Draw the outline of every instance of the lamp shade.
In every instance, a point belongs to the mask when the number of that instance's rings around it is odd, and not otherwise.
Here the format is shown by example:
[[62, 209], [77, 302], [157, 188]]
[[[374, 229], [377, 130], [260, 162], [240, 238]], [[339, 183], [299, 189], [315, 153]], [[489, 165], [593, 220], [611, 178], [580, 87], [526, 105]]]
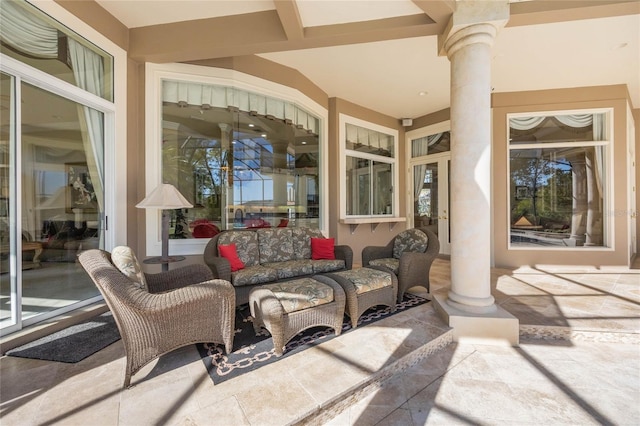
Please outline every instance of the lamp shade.
[[187, 201], [185, 197], [171, 184], [162, 184], [157, 187], [144, 199], [135, 206], [141, 208], [171, 209], [190, 208], [194, 206]]

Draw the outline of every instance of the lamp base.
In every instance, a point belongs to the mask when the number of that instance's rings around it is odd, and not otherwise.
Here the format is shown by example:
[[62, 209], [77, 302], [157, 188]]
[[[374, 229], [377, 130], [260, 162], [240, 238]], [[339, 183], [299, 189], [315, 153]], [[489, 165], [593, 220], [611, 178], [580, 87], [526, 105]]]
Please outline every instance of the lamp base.
[[157, 257], [153, 257], [149, 258], [143, 260], [143, 263], [148, 264], [165, 264], [185, 260], [185, 256], [170, 256], [166, 257], [158, 256]]

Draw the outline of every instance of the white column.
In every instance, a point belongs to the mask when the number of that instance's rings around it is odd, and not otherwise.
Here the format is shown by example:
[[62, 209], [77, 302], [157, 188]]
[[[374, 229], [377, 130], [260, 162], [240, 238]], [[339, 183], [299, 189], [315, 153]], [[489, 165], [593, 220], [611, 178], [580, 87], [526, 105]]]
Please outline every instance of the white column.
[[446, 303], [463, 311], [478, 313], [488, 313], [496, 311], [490, 283], [491, 227], [490, 213], [491, 195], [491, 50], [496, 33], [508, 21], [509, 7], [506, 1], [485, 2], [459, 1], [451, 21], [442, 39], [441, 47], [451, 61], [451, 174], [450, 179], [451, 207], [450, 211], [451, 227], [451, 288]]
[[451, 287], [447, 298], [434, 294], [434, 306], [452, 328], [454, 341], [480, 342], [484, 344], [504, 344], [517, 345], [519, 341], [519, 322], [513, 315], [495, 304], [491, 292], [491, 222], [490, 218], [491, 192], [491, 47], [497, 32], [509, 18], [509, 5], [507, 1], [463, 1], [456, 1], [456, 9], [443, 35], [439, 38], [440, 54], [446, 54], [451, 62], [451, 172], [450, 179], [451, 207], [450, 211], [451, 227]]

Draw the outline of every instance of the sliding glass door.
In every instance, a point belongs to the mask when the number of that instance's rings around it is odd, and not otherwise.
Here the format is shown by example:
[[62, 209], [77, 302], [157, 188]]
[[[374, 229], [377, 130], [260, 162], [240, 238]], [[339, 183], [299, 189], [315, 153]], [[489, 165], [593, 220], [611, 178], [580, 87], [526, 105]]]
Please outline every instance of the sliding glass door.
[[18, 77], [3, 73], [1, 80], [3, 97], [1, 127], [2, 170], [0, 231], [2, 252], [0, 266], [0, 286], [2, 329], [15, 329], [49, 317], [99, 298], [99, 292], [77, 261], [77, 255], [84, 250], [104, 247], [104, 198], [103, 179], [104, 113], [32, 84], [24, 82]]

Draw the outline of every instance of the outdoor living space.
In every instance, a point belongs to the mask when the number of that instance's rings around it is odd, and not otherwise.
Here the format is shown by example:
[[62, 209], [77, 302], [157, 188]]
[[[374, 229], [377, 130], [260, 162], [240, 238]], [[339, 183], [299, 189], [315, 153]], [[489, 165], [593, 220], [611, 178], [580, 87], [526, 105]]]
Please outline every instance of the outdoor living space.
[[[497, 303], [520, 320], [520, 347], [452, 342], [452, 330], [437, 316], [432, 303], [417, 306], [371, 324], [348, 332], [312, 348], [221, 383], [214, 385], [195, 346], [184, 347], [154, 361], [133, 377], [131, 389], [121, 390], [126, 360], [121, 340], [76, 364], [68, 364], [3, 356], [0, 362], [0, 413], [3, 425], [70, 424], [125, 425], [177, 424], [184, 425], [385, 424], [639, 424], [640, 418], [640, 268], [637, 261], [633, 268], [611, 267], [530, 266], [514, 270], [492, 268], [492, 291]], [[446, 295], [450, 284], [450, 260], [438, 257], [431, 268], [431, 295], [415, 288], [416, 293], [423, 296]]]

